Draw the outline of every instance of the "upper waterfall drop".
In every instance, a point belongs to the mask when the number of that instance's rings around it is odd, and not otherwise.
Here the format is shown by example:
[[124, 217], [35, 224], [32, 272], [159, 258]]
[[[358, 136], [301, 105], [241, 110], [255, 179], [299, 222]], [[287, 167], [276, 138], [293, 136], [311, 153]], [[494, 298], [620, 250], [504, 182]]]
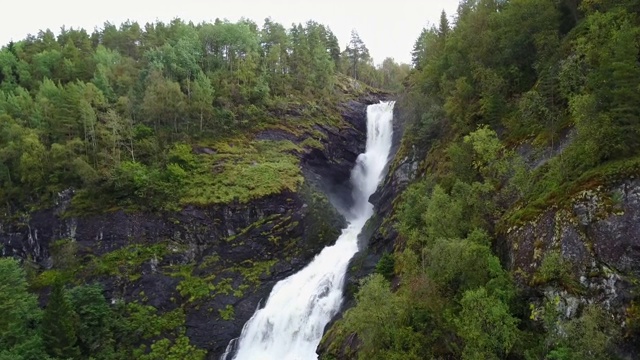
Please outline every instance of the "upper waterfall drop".
[[[316, 349], [322, 337], [325, 325], [337, 314], [342, 302], [342, 289], [347, 268], [349, 261], [358, 250], [358, 236], [367, 221], [373, 214], [373, 205], [368, 202], [369, 197], [374, 193], [383, 176], [392, 144], [392, 123], [394, 102], [382, 102], [367, 107], [367, 139], [365, 153], [360, 154], [352, 171], [351, 177], [354, 204], [350, 212], [349, 225], [344, 229], [334, 245], [324, 248], [311, 263], [297, 273], [277, 283], [272, 290], [264, 308], [257, 310], [251, 318], [244, 326], [241, 335], [237, 341], [237, 351], [233, 359], [238, 360], [298, 360], [317, 359]], [[226, 360], [233, 351], [233, 341], [221, 359]]]

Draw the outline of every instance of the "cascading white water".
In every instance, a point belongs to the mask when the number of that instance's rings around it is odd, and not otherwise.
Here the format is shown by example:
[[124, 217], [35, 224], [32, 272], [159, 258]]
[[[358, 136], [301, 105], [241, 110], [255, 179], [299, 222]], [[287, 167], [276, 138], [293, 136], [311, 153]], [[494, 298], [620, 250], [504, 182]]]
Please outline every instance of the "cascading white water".
[[[264, 308], [257, 310], [250, 320], [244, 325], [242, 333], [237, 342], [236, 360], [298, 360], [317, 359], [316, 350], [326, 325], [340, 308], [343, 296], [342, 291], [345, 274], [349, 261], [358, 250], [357, 238], [364, 225], [373, 213], [373, 205], [368, 202], [368, 198], [373, 194], [382, 178], [392, 144], [392, 117], [394, 102], [384, 102], [367, 107], [367, 140], [365, 153], [359, 155], [351, 176], [354, 203], [348, 225], [334, 245], [324, 248], [309, 265], [297, 273], [277, 283], [273, 289]], [[233, 347], [233, 341], [221, 359], [226, 360]]]

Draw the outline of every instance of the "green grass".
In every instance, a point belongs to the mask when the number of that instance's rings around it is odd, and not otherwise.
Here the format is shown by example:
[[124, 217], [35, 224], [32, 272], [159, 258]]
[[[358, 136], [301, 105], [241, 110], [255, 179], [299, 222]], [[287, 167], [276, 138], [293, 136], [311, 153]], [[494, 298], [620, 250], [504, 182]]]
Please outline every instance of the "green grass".
[[[276, 220], [282, 217], [282, 214], [273, 214], [263, 218], [253, 223], [242, 229], [236, 230], [237, 232], [236, 234], [225, 238], [225, 241], [230, 242], [246, 234], [250, 231], [268, 223], [275, 223]], [[264, 232], [260, 235], [267, 236], [271, 233], [277, 231], [277, 226], [281, 223], [279, 222], [267, 233]], [[291, 218], [287, 217], [281, 221], [287, 221]]]
[[186, 319], [183, 308], [176, 308], [175, 310], [163, 313], [158, 313], [158, 310], [152, 306], [144, 305], [137, 303], [129, 303], [125, 305], [128, 316], [126, 325], [133, 332], [142, 336], [143, 339], [148, 339], [160, 336], [168, 332], [184, 327]]
[[133, 244], [113, 251], [100, 256], [89, 255], [80, 262], [71, 264], [62, 268], [56, 268], [43, 271], [32, 279], [31, 286], [35, 289], [37, 289], [52, 285], [56, 281], [75, 282], [96, 276], [113, 276], [125, 279], [130, 282], [138, 280], [142, 275], [140, 267], [142, 264], [155, 258], [159, 261], [169, 252], [169, 243], [159, 243], [157, 244]]
[[228, 269], [230, 271], [238, 273], [242, 275], [244, 279], [244, 285], [248, 285], [255, 286], [260, 284], [260, 277], [264, 275], [271, 275], [271, 268], [278, 262], [274, 258], [273, 260], [259, 261], [245, 260], [240, 264]]
[[188, 264], [186, 265], [176, 265], [166, 270], [168, 275], [174, 277], [182, 278], [176, 289], [186, 299], [188, 303], [192, 303], [221, 294], [228, 295], [235, 292], [232, 286], [232, 279], [228, 278], [222, 278], [216, 282], [217, 277], [215, 273], [208, 274], [194, 275], [195, 264]]
[[[131, 196], [120, 199], [114, 198], [113, 191], [98, 191], [94, 189], [80, 189], [73, 198], [72, 205], [64, 216], [81, 216], [85, 214], [96, 214], [118, 210], [134, 212], [163, 210], [174, 211], [185, 205], [207, 206], [235, 202], [243, 203], [286, 191], [297, 191], [303, 182], [300, 164], [301, 155], [311, 149], [324, 149], [327, 136], [320, 127], [343, 129], [352, 126], [342, 118], [335, 99], [300, 99], [296, 101], [288, 99], [278, 111], [285, 114], [280, 117], [273, 117], [257, 123], [242, 131], [238, 131], [223, 138], [200, 139], [197, 146], [210, 149], [214, 153], [194, 155], [194, 161], [185, 166], [180, 164], [183, 174], [178, 185], [162, 183], [163, 177], [176, 176], [163, 165], [159, 167], [145, 166], [150, 174], [159, 174], [144, 191], [153, 193], [153, 202], [147, 197], [136, 198]], [[296, 141], [254, 140], [258, 134], [270, 131], [289, 133]], [[192, 146], [185, 143], [179, 145]]]
[[[280, 104], [277, 111], [287, 114], [266, 122], [259, 123], [252, 131], [255, 134], [265, 131], [273, 130], [286, 132], [300, 139], [304, 139], [300, 146], [305, 147], [318, 147], [323, 145], [316, 142], [304, 142], [308, 139], [326, 139], [326, 135], [318, 129], [318, 126], [328, 126], [340, 129], [346, 128], [352, 126], [344, 120], [338, 108], [338, 103], [345, 101], [347, 99], [354, 99], [358, 96], [364, 95], [365, 91], [358, 91], [357, 95], [349, 94], [334, 98], [325, 98], [321, 100], [310, 98], [295, 100], [287, 98], [285, 102]], [[337, 88], [348, 91], [349, 86], [345, 85]]]
[[246, 203], [252, 200], [287, 191], [295, 192], [303, 182], [303, 177], [299, 167], [299, 158], [292, 154], [300, 151], [300, 147], [289, 141], [267, 141], [245, 142], [240, 141], [236, 142], [217, 143], [213, 147], [217, 153], [211, 155], [205, 154], [198, 156], [199, 167], [189, 176], [181, 201], [182, 205], [190, 204], [200, 206], [234, 202]]
[[587, 171], [571, 181], [554, 179], [549, 173], [542, 174], [537, 182], [537, 185], [533, 193], [528, 195], [528, 200], [524, 206], [520, 206], [509, 212], [504, 216], [501, 222], [501, 227], [518, 225], [534, 219], [552, 206], [564, 207], [569, 205], [573, 197], [582, 191], [594, 189], [602, 185], [611, 185], [621, 181], [632, 175], [636, 176], [640, 175], [640, 156], [636, 156], [631, 158], [608, 162]]
[[84, 268], [95, 275], [105, 275], [125, 277], [130, 281], [135, 281], [141, 277], [140, 266], [144, 263], [153, 259], [160, 259], [170, 252], [167, 243], [161, 243], [152, 245], [144, 244], [135, 244], [107, 253], [100, 257], [94, 257], [90, 263]]
[[235, 317], [235, 313], [234, 309], [232, 305], [228, 305], [223, 309], [219, 309], [218, 311], [220, 316], [223, 320], [228, 321], [233, 320]]
[[201, 277], [193, 276], [193, 264], [189, 265], [179, 265], [174, 268], [176, 271], [168, 274], [174, 277], [181, 277], [182, 279], [176, 288], [182, 297], [187, 298], [187, 302], [192, 302], [209, 297], [211, 293], [215, 290], [215, 286], [213, 285], [213, 281], [215, 278], [215, 274], [211, 274], [207, 276]]
[[320, 150], [324, 149], [324, 145], [317, 139], [312, 137], [308, 137], [300, 143], [300, 146], [307, 148], [309, 148], [320, 149]]

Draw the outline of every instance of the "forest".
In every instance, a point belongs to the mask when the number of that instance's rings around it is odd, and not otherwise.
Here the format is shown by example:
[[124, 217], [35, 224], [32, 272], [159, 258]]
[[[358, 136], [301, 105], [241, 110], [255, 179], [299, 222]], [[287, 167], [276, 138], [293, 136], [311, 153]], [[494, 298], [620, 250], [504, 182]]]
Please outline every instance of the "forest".
[[[339, 96], [335, 86], [337, 73], [348, 74], [372, 86], [398, 90], [408, 69], [388, 58], [376, 69], [365, 45], [355, 31], [347, 48], [342, 51], [334, 34], [325, 26], [311, 21], [288, 29], [268, 18], [261, 28], [251, 21], [204, 23], [196, 25], [176, 19], [167, 25], [161, 22], [141, 26], [134, 22], [123, 23], [119, 28], [109, 23], [90, 34], [83, 30], [62, 28], [57, 37], [49, 30], [5, 46], [0, 50], [0, 159], [0, 202], [6, 213], [15, 213], [17, 208], [44, 206], [63, 190], [74, 187], [78, 211], [100, 211], [109, 206], [135, 206], [155, 210], [188, 203], [209, 201], [172, 191], [177, 188], [189, 192], [184, 180], [198, 171], [198, 165], [189, 160], [187, 146], [213, 142], [269, 124], [278, 124], [280, 115], [297, 110], [302, 104], [313, 103], [320, 117], [326, 104], [334, 103]], [[96, 202], [89, 198], [101, 197], [100, 209], [95, 209]]]
[[[463, 0], [451, 24], [444, 12], [438, 25], [424, 30], [414, 46], [412, 69], [399, 105], [408, 111], [410, 120], [400, 152], [409, 156], [423, 156], [422, 173], [395, 204], [394, 226], [399, 233], [394, 252], [385, 255], [378, 265], [376, 274], [365, 280], [356, 296], [356, 304], [325, 337], [326, 359], [343, 358], [374, 359], [598, 359], [635, 358], [620, 351], [628, 345], [636, 355], [640, 330], [637, 294], [627, 310], [623, 327], [615, 322], [610, 309], [596, 303], [582, 307], [579, 315], [569, 318], [561, 311], [559, 294], [550, 298], [542, 296], [542, 289], [552, 287], [570, 294], [585, 294], [588, 290], [575, 273], [573, 265], [557, 251], [546, 252], [532, 277], [522, 269], [506, 269], [500, 257], [500, 242], [514, 227], [532, 220], [549, 207], [562, 207], [575, 193], [638, 175], [640, 168], [640, 1], [580, 0]], [[562, 143], [562, 151], [539, 164], [529, 164], [518, 146], [526, 142], [536, 150], [555, 149]], [[614, 208], [619, 201], [614, 194], [610, 202]], [[541, 307], [536, 305], [535, 299], [543, 298]], [[360, 343], [348, 337], [356, 333]]]

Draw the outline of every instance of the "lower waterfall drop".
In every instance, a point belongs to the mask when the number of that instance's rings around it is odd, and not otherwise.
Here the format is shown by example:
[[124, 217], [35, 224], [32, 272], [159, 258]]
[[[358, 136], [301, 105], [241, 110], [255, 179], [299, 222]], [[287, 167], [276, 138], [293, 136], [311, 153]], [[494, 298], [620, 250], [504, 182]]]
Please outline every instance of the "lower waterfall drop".
[[334, 245], [326, 247], [307, 266], [297, 273], [277, 283], [272, 290], [264, 307], [256, 311], [245, 325], [239, 338], [231, 342], [221, 360], [225, 360], [235, 352], [233, 360], [300, 360], [317, 359], [316, 349], [322, 337], [325, 325], [338, 313], [343, 297], [343, 285], [348, 263], [358, 250], [358, 236], [367, 221], [373, 214], [373, 205], [368, 202], [369, 197], [374, 193], [384, 174], [392, 143], [392, 123], [394, 102], [382, 102], [379, 104], [369, 105], [367, 109], [367, 139], [365, 153], [359, 155], [351, 175], [354, 202], [348, 224]]

